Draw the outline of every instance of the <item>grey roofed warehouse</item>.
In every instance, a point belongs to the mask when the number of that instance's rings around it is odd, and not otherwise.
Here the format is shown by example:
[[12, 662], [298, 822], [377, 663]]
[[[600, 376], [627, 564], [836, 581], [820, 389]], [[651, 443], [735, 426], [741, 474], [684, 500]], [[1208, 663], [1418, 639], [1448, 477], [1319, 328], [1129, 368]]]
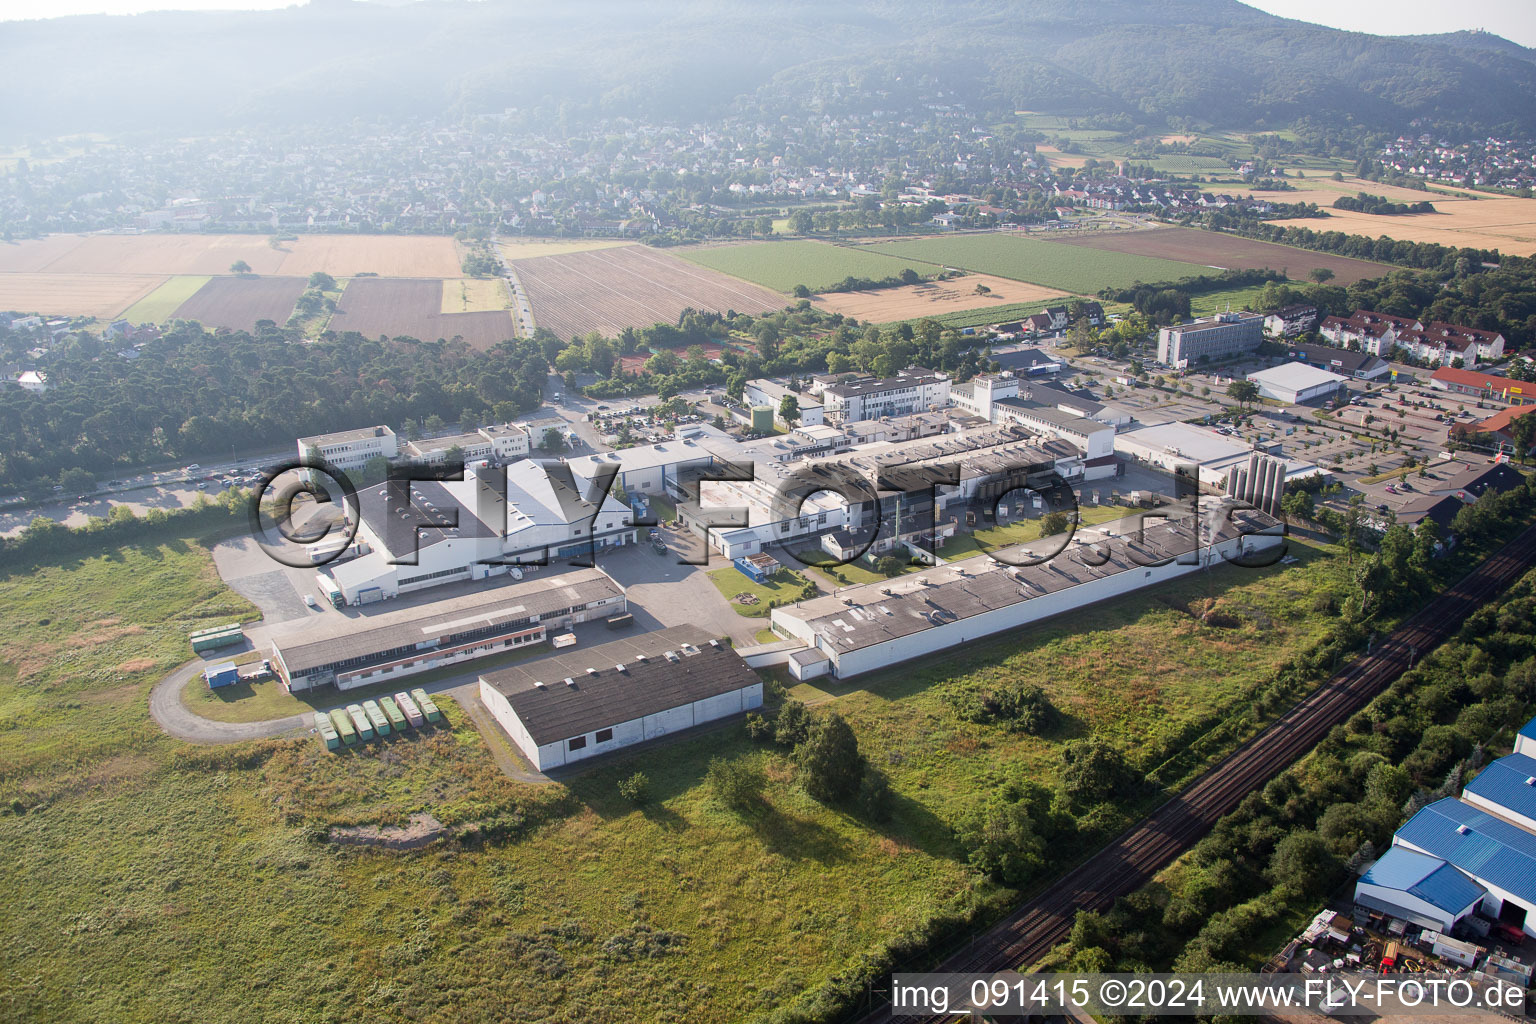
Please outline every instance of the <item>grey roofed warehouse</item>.
[[1175, 508], [1143, 517], [1133, 517], [1078, 530], [1068, 549], [1055, 552], [1062, 540], [1046, 538], [1016, 551], [1011, 560], [1044, 559], [1040, 564], [1010, 566], [983, 555], [931, 568], [917, 575], [839, 590], [836, 594], [773, 609], [770, 620], [776, 634], [800, 639], [829, 656], [829, 669], [840, 678], [877, 669], [1002, 630], [1012, 628], [1216, 564], [1228, 557], [1278, 543], [1281, 522], [1264, 513], [1205, 497], [1196, 540], [1191, 512]]
[[427, 655], [480, 638], [497, 638], [551, 622], [566, 622], [597, 608], [604, 616], [625, 610], [624, 588], [598, 568], [587, 568], [496, 588], [428, 605], [352, 620], [340, 631], [330, 616], [322, 625], [311, 625], [273, 638], [274, 661], [290, 690], [335, 682], [343, 688], [357, 673], [420, 653]]
[[762, 706], [762, 681], [728, 644], [696, 625], [683, 625], [646, 633], [505, 668], [479, 676], [481, 700], [522, 751], [541, 770], [602, 753]]

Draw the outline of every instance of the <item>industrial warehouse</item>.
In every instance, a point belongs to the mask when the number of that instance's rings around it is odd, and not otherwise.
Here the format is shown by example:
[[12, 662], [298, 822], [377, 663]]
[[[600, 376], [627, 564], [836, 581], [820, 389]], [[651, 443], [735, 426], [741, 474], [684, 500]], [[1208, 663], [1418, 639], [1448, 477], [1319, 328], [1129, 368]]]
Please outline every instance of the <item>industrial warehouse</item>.
[[763, 682], [730, 647], [697, 626], [679, 626], [607, 643], [581, 651], [551, 656], [482, 675], [479, 680], [480, 699], [530, 762], [541, 772], [763, 706]]
[[[1066, 549], [1059, 550], [1066, 537], [1042, 539], [1027, 547], [970, 558], [925, 570], [921, 575], [842, 589], [835, 594], [772, 610], [772, 630], [781, 637], [803, 641], [804, 651], [784, 651], [792, 674], [799, 680], [827, 674], [842, 678], [876, 670], [1133, 591], [1259, 553], [1282, 543], [1283, 524], [1268, 513], [1212, 498], [1201, 499], [1199, 520], [1189, 509], [1122, 519], [1077, 532]], [[1037, 561], [1041, 564], [1006, 565], [1000, 559]]]
[[348, 629], [338, 630], [332, 619], [272, 638], [272, 663], [284, 686], [291, 692], [332, 684], [342, 691], [541, 642], [550, 630], [620, 614], [628, 610], [624, 588], [600, 569], [590, 568], [499, 587], [459, 598], [350, 621]]
[[598, 549], [632, 544], [636, 537], [630, 508], [610, 495], [589, 502], [590, 483], [531, 460], [520, 460], [500, 470], [479, 462], [467, 465], [461, 481], [412, 480], [408, 497], [400, 485], [383, 484], [360, 491], [361, 522], [347, 561], [336, 564], [329, 574], [343, 604], [362, 604], [445, 583], [481, 579], [513, 572], [517, 564], [542, 564], [551, 559], [590, 556]]
[[1490, 921], [1511, 940], [1536, 935], [1536, 719], [1521, 728], [1511, 754], [1493, 761], [1465, 786], [1459, 797], [1449, 796], [1421, 808], [1394, 834], [1391, 848], [1365, 874], [1356, 886], [1355, 899], [1359, 905], [1421, 927], [1487, 936]]

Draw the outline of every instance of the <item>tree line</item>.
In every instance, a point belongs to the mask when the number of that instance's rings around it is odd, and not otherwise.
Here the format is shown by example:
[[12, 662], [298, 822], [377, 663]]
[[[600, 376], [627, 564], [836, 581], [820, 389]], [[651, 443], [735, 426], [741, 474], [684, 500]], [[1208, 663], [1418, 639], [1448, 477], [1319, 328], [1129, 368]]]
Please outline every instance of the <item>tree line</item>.
[[[74, 334], [50, 351], [48, 390], [39, 393], [7, 388], [0, 403], [0, 434], [10, 442], [0, 454], [0, 485], [10, 489], [46, 484], [70, 468], [100, 476], [133, 467], [222, 455], [260, 445], [281, 446], [307, 434], [437, 416], [448, 421], [512, 419], [539, 406], [548, 367], [541, 346], [530, 340], [508, 341], [481, 352], [461, 341], [372, 338], [350, 333], [302, 344], [297, 333], [267, 324], [252, 332], [210, 332], [193, 322], [177, 322], [157, 339], [145, 343], [133, 359], [122, 359], [91, 334]], [[31, 342], [24, 334], [0, 327], [0, 350], [14, 352]]]

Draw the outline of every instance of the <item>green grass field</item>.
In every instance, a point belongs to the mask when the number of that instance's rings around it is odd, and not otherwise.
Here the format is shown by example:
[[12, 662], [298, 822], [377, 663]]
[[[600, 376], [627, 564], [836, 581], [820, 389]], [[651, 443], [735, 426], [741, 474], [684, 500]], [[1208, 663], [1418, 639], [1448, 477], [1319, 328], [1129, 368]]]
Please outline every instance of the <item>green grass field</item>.
[[1227, 309], [1228, 305], [1234, 310], [1254, 310], [1258, 299], [1263, 290], [1263, 286], [1248, 286], [1189, 296], [1192, 316], [1209, 316]]
[[1057, 299], [1004, 305], [938, 315], [932, 318], [945, 327], [958, 329], [1018, 320], [1038, 312], [1051, 305], [1059, 305], [1063, 300]]
[[1073, 246], [1062, 246], [1041, 240], [1000, 233], [988, 233], [883, 243], [870, 247], [875, 252], [1019, 280], [1082, 294], [1091, 294], [1105, 287], [1122, 287], [1137, 282], [1177, 279], [1207, 272], [1208, 268], [1180, 262]]
[[[990, 528], [959, 532], [940, 547], [938, 555], [947, 561], [954, 561], [985, 553], [989, 554], [1007, 546], [1030, 542], [1040, 537], [1040, 521], [1036, 519], [1023, 519]], [[1084, 527], [1114, 520], [1130, 514], [1132, 510], [1115, 506], [1084, 505], [1079, 510], [1079, 526]]]
[[692, 249], [674, 250], [675, 254], [712, 269], [782, 292], [790, 292], [796, 285], [803, 284], [813, 291], [835, 284], [850, 276], [877, 280], [898, 275], [909, 268], [929, 277], [940, 269], [924, 262], [884, 255], [865, 249], [810, 240], [789, 240]]
[[135, 324], [163, 322], [196, 292], [212, 278], [207, 276], [183, 275], [173, 277], [145, 296], [123, 313], [121, 318]]
[[[770, 613], [769, 601], [785, 604], [799, 598], [804, 587], [809, 581], [799, 572], [786, 568], [765, 584], [755, 583], [733, 566], [708, 571], [706, 575], [739, 615], [757, 618], [767, 618]], [[732, 598], [741, 593], [751, 593], [759, 599], [756, 604], [746, 605], [735, 602]]]

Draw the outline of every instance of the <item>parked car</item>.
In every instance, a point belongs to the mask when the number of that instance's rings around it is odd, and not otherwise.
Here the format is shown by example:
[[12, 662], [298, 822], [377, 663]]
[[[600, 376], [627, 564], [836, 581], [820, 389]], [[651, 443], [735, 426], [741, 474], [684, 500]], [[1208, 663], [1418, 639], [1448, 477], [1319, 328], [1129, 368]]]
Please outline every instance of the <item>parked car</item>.
[[318, 603], [312, 595], [306, 594], [302, 598], [306, 606], [312, 609], [318, 608]]

